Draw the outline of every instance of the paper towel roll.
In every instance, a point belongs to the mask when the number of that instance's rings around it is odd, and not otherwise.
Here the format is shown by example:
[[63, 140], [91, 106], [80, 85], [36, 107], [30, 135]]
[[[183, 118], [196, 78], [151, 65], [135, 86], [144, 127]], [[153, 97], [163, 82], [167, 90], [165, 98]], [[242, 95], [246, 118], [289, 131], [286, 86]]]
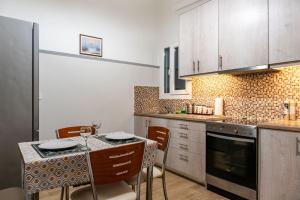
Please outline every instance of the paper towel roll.
[[223, 115], [223, 102], [224, 102], [222, 97], [217, 97], [215, 100], [215, 115]]

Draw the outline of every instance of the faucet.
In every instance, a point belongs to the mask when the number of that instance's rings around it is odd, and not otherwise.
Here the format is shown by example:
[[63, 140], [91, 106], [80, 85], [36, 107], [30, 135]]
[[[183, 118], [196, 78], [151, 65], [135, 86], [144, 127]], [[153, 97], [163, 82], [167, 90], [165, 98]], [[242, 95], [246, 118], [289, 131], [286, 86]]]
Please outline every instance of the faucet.
[[172, 107], [170, 106], [164, 106], [164, 107], [168, 114], [171, 113]]

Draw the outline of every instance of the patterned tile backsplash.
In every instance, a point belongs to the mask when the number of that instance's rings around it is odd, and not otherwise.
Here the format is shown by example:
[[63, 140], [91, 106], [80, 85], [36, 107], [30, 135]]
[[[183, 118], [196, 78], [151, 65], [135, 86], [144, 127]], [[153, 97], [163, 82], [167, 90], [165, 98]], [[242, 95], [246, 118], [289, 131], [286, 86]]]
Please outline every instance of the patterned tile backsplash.
[[196, 77], [192, 79], [192, 90], [193, 96], [191, 100], [173, 100], [159, 99], [159, 87], [147, 87], [135, 86], [135, 112], [148, 112], [165, 111], [163, 106], [171, 106], [173, 111], [180, 109], [187, 103], [192, 103], [201, 104], [214, 107], [214, 99], [219, 96], [224, 97], [224, 111], [226, 116], [235, 117], [248, 117], [266, 120], [282, 118], [283, 112], [283, 101], [287, 99], [293, 99], [296, 103], [297, 116], [299, 116], [300, 104], [300, 66], [295, 66], [291, 67], [281, 68], [277, 71], [273, 71], [249, 74], [237, 75], [215, 75]]

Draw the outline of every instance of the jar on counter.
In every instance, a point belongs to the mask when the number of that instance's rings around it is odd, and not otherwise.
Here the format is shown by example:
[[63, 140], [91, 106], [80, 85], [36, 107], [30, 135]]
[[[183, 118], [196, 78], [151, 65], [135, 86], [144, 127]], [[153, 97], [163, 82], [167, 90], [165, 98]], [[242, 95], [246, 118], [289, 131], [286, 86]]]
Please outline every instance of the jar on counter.
[[186, 105], [187, 110], [187, 114], [192, 114], [193, 112], [193, 108], [192, 104], [188, 103]]

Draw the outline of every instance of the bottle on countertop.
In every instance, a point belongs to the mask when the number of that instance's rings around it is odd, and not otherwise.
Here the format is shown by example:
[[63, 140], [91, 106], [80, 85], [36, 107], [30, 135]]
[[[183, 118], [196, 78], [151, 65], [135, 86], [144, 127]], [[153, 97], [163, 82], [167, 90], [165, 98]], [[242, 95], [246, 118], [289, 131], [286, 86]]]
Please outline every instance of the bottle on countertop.
[[187, 108], [187, 114], [192, 114], [193, 112], [193, 108], [192, 104], [188, 103], [186, 104]]
[[289, 120], [290, 118], [290, 104], [289, 100], [285, 100], [284, 103], [284, 113], [283, 111], [284, 116], [284, 120]]
[[290, 100], [289, 105], [289, 119], [292, 120], [296, 120], [296, 105], [294, 100]]
[[224, 106], [224, 101], [222, 97], [217, 97], [215, 100], [215, 107], [214, 111], [215, 113], [213, 114], [217, 115], [221, 115], [220, 116], [224, 114], [224, 110], [223, 112]]

